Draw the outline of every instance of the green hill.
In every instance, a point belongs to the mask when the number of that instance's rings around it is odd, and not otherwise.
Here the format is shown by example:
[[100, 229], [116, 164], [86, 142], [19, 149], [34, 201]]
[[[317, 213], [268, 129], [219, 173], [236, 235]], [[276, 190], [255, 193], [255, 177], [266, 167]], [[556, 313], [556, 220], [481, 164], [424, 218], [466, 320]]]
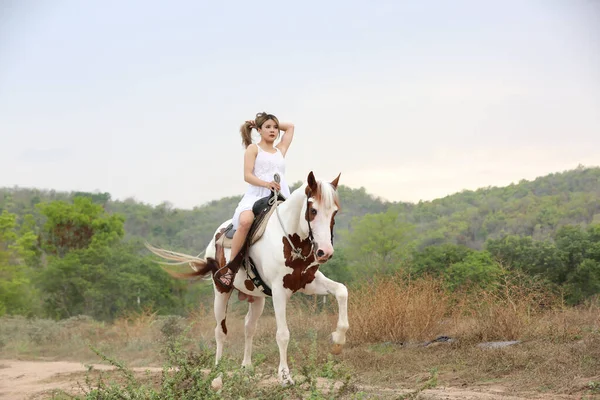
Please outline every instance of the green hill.
[[[537, 240], [550, 237], [562, 226], [569, 224], [585, 226], [593, 221], [600, 222], [600, 167], [580, 168], [552, 174], [529, 181], [523, 180], [505, 187], [489, 187], [471, 191], [465, 191], [434, 200], [416, 203], [386, 202], [368, 193], [364, 188], [352, 189], [342, 185], [339, 189], [343, 209], [336, 219], [336, 231], [350, 230], [364, 215], [392, 211], [398, 214], [399, 220], [414, 225], [421, 246], [448, 243], [460, 244], [480, 250], [487, 238], [497, 238], [509, 234], [530, 236]], [[204, 249], [215, 229], [223, 221], [231, 217], [240, 197], [228, 197], [206, 203], [190, 210], [174, 208], [168, 203], [153, 206], [132, 200], [116, 201], [107, 193], [60, 192], [16, 187], [12, 188], [0, 188], [0, 211], [6, 210], [21, 217], [29, 212], [40, 219], [35, 207], [37, 203], [57, 200], [68, 200], [78, 195], [90, 196], [95, 203], [103, 205], [108, 212], [122, 214], [125, 218], [126, 239], [141, 239], [177, 250], [198, 253]]]
[[[204, 250], [218, 225], [232, 216], [241, 196], [228, 197], [212, 201], [190, 210], [174, 208], [168, 203], [153, 206], [129, 199], [124, 201], [112, 200], [109, 193], [60, 192], [16, 187], [18, 188], [0, 188], [0, 214], [4, 209], [21, 217], [27, 214], [36, 215], [39, 223], [39, 214], [34, 206], [39, 203], [57, 200], [71, 200], [76, 196], [90, 197], [95, 203], [103, 205], [108, 212], [122, 214], [125, 218], [126, 237], [131, 239], [140, 238], [161, 246], [165, 246], [177, 250], [198, 253]], [[340, 186], [339, 190], [343, 203], [343, 209], [336, 221], [336, 229], [347, 229], [353, 217], [360, 217], [368, 213], [375, 213], [387, 210], [391, 203], [385, 202], [367, 193], [364, 188], [356, 189]], [[299, 186], [298, 182], [293, 187]]]
[[398, 204], [391, 206], [398, 213], [401, 220], [415, 225], [422, 240], [421, 245], [449, 243], [460, 244], [473, 248], [480, 249], [488, 238], [494, 239], [507, 235], [515, 235], [530, 236], [537, 240], [546, 239], [553, 236], [556, 231], [565, 225], [575, 225], [586, 226], [593, 222], [600, 222], [600, 167], [586, 168], [581, 166], [576, 169], [540, 177], [532, 181], [522, 180], [518, 183], [503, 187], [494, 187], [482, 188], [475, 191], [465, 191], [428, 202], [421, 202], [417, 204]]
[[[336, 222], [336, 256], [321, 268], [329, 277], [349, 284], [400, 270], [412, 272], [413, 276], [432, 274], [443, 278], [451, 288], [498, 285], [506, 267], [512, 273], [522, 273], [565, 291], [567, 301], [574, 304], [600, 293], [600, 168], [579, 168], [501, 187], [491, 187], [457, 193], [432, 201], [415, 203], [386, 202], [371, 195], [364, 189], [339, 188], [342, 207]], [[231, 217], [240, 197], [226, 197], [191, 209], [177, 209], [166, 203], [154, 206], [132, 200], [114, 201], [108, 193], [61, 192], [18, 188], [0, 188], [0, 314], [42, 315], [60, 319], [81, 313], [109, 321], [123, 312], [149, 306], [162, 313], [182, 313], [196, 306], [199, 295], [211, 296], [209, 285], [192, 285], [172, 279], [154, 262], [141, 242], [148, 241], [159, 246], [194, 254], [202, 253], [219, 223]]]

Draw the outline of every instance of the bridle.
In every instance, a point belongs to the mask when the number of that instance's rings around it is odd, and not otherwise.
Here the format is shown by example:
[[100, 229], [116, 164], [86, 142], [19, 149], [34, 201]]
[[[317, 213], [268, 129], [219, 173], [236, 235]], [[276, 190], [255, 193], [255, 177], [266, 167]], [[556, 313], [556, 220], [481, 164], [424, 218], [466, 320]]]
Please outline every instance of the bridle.
[[[311, 246], [311, 252], [306, 256], [302, 255], [302, 249], [296, 247], [292, 242], [284, 226], [283, 222], [279, 213], [279, 209], [277, 205], [275, 205], [276, 209], [276, 213], [282, 229], [284, 231], [285, 237], [291, 247], [292, 251], [291, 254], [292, 260], [299, 259], [306, 260], [313, 254], [317, 259], [316, 253], [318, 249], [317, 243], [315, 242], [311, 224], [310, 222], [310, 218], [307, 218], [308, 228], [308, 238], [310, 242]], [[269, 200], [269, 203], [272, 207], [276, 202], [278, 197], [278, 191], [274, 189], [274, 197]], [[309, 200], [312, 195], [310, 189], [306, 195], [306, 209], [308, 212], [309, 206]], [[276, 173], [274, 176], [274, 181], [280, 184], [280, 176]], [[331, 234], [331, 242], [333, 246], [333, 228]]]

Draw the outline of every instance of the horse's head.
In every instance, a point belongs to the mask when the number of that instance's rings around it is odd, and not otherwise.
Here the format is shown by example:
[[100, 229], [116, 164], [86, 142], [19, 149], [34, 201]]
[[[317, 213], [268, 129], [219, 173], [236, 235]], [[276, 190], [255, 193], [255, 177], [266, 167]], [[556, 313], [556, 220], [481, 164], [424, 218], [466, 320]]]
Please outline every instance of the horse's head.
[[317, 260], [322, 264], [332, 257], [334, 252], [333, 245], [333, 229], [335, 216], [340, 207], [337, 189], [340, 175], [331, 182], [321, 182], [316, 180], [312, 170], [308, 176], [305, 190], [306, 198], [301, 215], [301, 226], [305, 227], [307, 233], [314, 243]]

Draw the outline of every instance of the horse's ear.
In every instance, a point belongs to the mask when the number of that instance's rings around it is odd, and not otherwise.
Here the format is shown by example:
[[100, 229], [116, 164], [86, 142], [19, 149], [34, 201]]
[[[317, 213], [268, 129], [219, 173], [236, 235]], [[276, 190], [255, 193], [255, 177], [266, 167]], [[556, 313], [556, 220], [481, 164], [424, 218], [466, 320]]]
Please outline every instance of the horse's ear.
[[311, 171], [308, 176], [307, 181], [308, 182], [308, 186], [313, 193], [317, 193], [316, 192], [318, 188], [318, 185], [314, 175], [312, 171]]
[[341, 174], [341, 172], [331, 183], [331, 185], [335, 188], [333, 189], [337, 189], [337, 188]]

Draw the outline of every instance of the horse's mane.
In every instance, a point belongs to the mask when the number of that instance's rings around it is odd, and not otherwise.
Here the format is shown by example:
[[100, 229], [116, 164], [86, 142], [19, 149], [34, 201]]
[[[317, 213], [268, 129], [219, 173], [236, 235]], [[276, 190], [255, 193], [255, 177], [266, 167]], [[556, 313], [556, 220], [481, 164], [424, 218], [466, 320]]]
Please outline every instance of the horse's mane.
[[[316, 201], [321, 203], [328, 209], [332, 208], [333, 206], [337, 206], [338, 210], [340, 207], [339, 196], [335, 188], [328, 182], [318, 181], [318, 190], [316, 196], [314, 194], [312, 195]], [[305, 196], [306, 189], [309, 184], [305, 183], [293, 191], [290, 197], [295, 196]]]
[[330, 183], [319, 182], [319, 189], [320, 199], [324, 206], [329, 209], [335, 206], [340, 207], [338, 193]]

